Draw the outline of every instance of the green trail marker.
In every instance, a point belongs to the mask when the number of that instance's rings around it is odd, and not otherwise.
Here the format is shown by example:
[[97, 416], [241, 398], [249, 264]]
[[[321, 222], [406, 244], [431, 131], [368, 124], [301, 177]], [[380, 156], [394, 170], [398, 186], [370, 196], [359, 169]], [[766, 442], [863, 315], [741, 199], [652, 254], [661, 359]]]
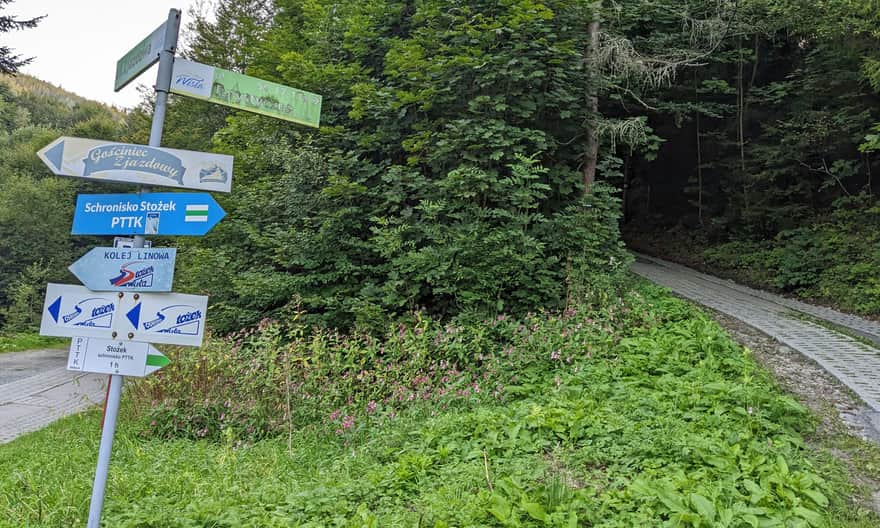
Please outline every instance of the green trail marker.
[[151, 347], [151, 349], [146, 358], [145, 376], [154, 372], [171, 363], [169, 359], [156, 349]]
[[175, 57], [171, 88], [171, 92], [219, 104], [313, 127], [319, 127], [322, 98], [320, 95], [230, 71]]

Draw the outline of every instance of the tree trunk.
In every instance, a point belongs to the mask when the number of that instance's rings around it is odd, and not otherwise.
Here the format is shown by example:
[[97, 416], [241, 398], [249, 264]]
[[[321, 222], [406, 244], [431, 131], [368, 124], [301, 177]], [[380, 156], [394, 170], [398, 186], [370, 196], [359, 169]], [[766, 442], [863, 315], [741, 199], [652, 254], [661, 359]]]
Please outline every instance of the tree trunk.
[[[698, 108], [695, 117], [696, 139], [696, 150], [698, 195], [697, 202], [699, 223], [702, 228], [704, 226], [703, 211], [703, 178], [702, 163], [701, 140], [701, 114]], [[699, 78], [695, 71], [694, 80], [695, 101], [699, 102]]]
[[738, 62], [737, 85], [737, 138], [739, 150], [740, 173], [742, 180], [742, 186], [744, 209], [746, 216], [748, 216], [750, 208], [749, 185], [746, 174], [744, 142], [744, 118], [745, 108], [744, 61], [742, 43], [742, 38], [740, 35], [738, 43], [739, 53]]
[[589, 193], [595, 180], [598, 157], [599, 140], [598, 135], [599, 114], [598, 109], [598, 82], [599, 76], [597, 58], [599, 43], [599, 19], [595, 19], [587, 25], [587, 44], [584, 56], [587, 83], [586, 90], [586, 111], [587, 109], [585, 151], [583, 165], [583, 182], [585, 195]]
[[702, 163], [701, 140], [700, 113], [698, 109], [696, 116], [696, 146], [698, 190], [698, 216], [700, 227], [704, 226], [703, 211], [703, 178]]

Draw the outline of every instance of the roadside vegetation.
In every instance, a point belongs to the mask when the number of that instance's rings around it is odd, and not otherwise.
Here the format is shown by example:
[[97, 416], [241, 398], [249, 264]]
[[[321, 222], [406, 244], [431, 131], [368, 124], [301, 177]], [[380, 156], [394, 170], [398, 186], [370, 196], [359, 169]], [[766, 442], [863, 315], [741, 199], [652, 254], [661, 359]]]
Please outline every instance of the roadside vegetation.
[[58, 348], [65, 348], [70, 342], [65, 339], [46, 337], [31, 333], [24, 333], [22, 334], [0, 335], [0, 353], [7, 352], [12, 352], [37, 349]]
[[[303, 335], [297, 323], [272, 323], [193, 351], [169, 350], [173, 366], [130, 386], [117, 436], [105, 510], [106, 524], [119, 527], [176, 526], [549, 526], [874, 527], [880, 518], [863, 507], [842, 466], [812, 453], [803, 442], [816, 423], [808, 411], [778, 389], [769, 376], [704, 313], [656, 288], [642, 284], [609, 302], [551, 313], [447, 325], [421, 318], [393, 328], [381, 339], [330, 334]], [[74, 417], [1, 447], [0, 516], [8, 526], [70, 526], [84, 522], [98, 438], [99, 412]]]
[[731, 239], [713, 239], [704, 232], [694, 232], [681, 228], [670, 230], [644, 230], [634, 227], [627, 228], [625, 235], [631, 248], [676, 261], [710, 273], [763, 289], [795, 296], [850, 312], [877, 318], [880, 314], [880, 209], [873, 198], [864, 195], [858, 198], [837, 201], [833, 209], [803, 227], [783, 230], [771, 238], [735, 237]]
[[[105, 524], [116, 527], [469, 527], [876, 527], [880, 521], [842, 463], [806, 443], [817, 421], [707, 315], [658, 288], [630, 281], [621, 217], [654, 227], [685, 222], [680, 212], [694, 211], [699, 233], [680, 245], [708, 263], [805, 296], [824, 296], [866, 314], [877, 311], [876, 207], [871, 183], [877, 46], [868, 2], [835, 0], [813, 7], [789, 0], [609, 2], [535, 1], [392, 1], [218, 0], [214, 14], [191, 13], [186, 58], [323, 94], [320, 130], [196, 101], [171, 98], [162, 145], [235, 155], [234, 191], [218, 198], [229, 215], [206, 237], [152, 242], [179, 248], [174, 291], [210, 295], [211, 336], [201, 349], [162, 348], [172, 363], [149, 378], [128, 381], [104, 508]], [[50, 176], [33, 153], [62, 134], [146, 144], [152, 108], [149, 100], [124, 115], [22, 77], [0, 81], [0, 326], [9, 334], [27, 333], [38, 325], [46, 281], [73, 281], [66, 267], [89, 248], [108, 241], [68, 235], [74, 195], [115, 189]], [[85, 413], [0, 447], [0, 526], [68, 526], [84, 523], [99, 437], [97, 413]], [[667, 240], [658, 234], [646, 243], [663, 248]]]
[[743, 10], [737, 22], [738, 37], [724, 43], [703, 68], [679, 79], [657, 103], [669, 102], [675, 119], [658, 111], [650, 121], [665, 140], [653, 162], [635, 155], [629, 160], [632, 171], [623, 179], [627, 189], [625, 237], [631, 246], [654, 255], [696, 266], [707, 272], [868, 316], [880, 317], [880, 222], [876, 174], [878, 170], [880, 65], [877, 3], [867, 1], [790, 2], [775, 0], [762, 3], [772, 16], [752, 2], [739, 2]]

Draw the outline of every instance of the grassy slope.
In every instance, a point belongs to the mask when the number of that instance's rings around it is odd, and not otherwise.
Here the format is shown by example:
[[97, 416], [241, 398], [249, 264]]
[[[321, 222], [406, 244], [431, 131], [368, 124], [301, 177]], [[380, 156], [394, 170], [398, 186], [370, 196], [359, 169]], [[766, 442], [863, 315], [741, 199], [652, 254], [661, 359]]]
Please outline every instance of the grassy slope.
[[58, 348], [58, 349], [67, 348], [69, 341], [68, 339], [56, 338], [40, 336], [35, 334], [17, 334], [5, 336], [0, 335], [0, 353], [39, 349]]
[[[291, 436], [240, 447], [190, 440], [165, 441], [139, 438], [135, 422], [123, 420], [117, 436], [105, 510], [107, 526], [401, 526], [833, 526], [874, 527], [880, 519], [853, 506], [847, 496], [853, 493], [838, 466], [813, 455], [804, 447], [798, 430], [809, 433], [811, 420], [802, 407], [781, 394], [749, 356], [708, 319], [684, 303], [648, 290], [648, 300], [630, 307], [632, 311], [649, 308], [664, 315], [640, 328], [629, 328], [579, 360], [550, 362], [540, 369], [525, 370], [507, 390], [505, 403], [478, 396], [442, 413], [427, 403], [393, 417], [372, 415], [344, 434], [294, 431]], [[64, 420], [49, 428], [0, 447], [0, 526], [70, 526], [84, 523], [97, 448], [99, 414], [94, 412]], [[617, 332], [610, 328], [585, 329], [582, 317], [556, 318], [548, 329], [567, 324], [560, 352], [566, 358], [565, 343], [579, 342], [580, 332]], [[534, 353], [544, 355], [542, 336], [534, 333]]]

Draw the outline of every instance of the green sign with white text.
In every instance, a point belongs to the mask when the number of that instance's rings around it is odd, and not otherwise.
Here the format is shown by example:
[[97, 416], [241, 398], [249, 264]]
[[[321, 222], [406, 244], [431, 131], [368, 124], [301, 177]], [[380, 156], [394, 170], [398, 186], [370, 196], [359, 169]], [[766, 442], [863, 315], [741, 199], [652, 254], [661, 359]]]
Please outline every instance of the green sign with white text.
[[322, 97], [316, 94], [234, 72], [182, 59], [175, 58], [170, 92], [196, 98], [239, 109], [253, 112], [318, 128], [320, 121]]
[[157, 61], [163, 44], [167, 25], [163, 23], [150, 35], [135, 46], [124, 56], [117, 61], [114, 88], [117, 92]]

